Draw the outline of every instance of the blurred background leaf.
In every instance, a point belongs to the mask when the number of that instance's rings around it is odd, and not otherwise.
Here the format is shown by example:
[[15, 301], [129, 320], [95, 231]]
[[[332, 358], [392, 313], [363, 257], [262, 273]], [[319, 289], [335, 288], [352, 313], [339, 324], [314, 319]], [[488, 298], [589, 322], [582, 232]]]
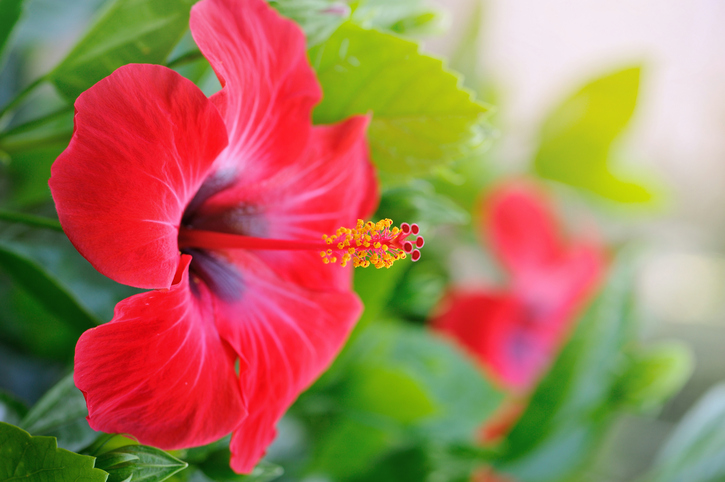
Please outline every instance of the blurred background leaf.
[[648, 482], [669, 482], [682, 481], [715, 482], [725, 480], [725, 384], [718, 384], [706, 393], [702, 398], [684, 417], [669, 437], [658, 456], [650, 473], [641, 480]]
[[0, 70], [4, 66], [4, 62], [6, 57], [5, 50], [14, 28], [22, 13], [25, 0], [0, 0]]
[[113, 0], [64, 60], [49, 74], [48, 78], [68, 101], [72, 102], [82, 92], [123, 65], [130, 63], [163, 63], [188, 28], [189, 12], [195, 0]]
[[20, 422], [18, 425], [34, 435], [50, 435], [57, 439], [58, 446], [73, 451], [78, 451], [90, 445], [99, 434], [91, 429], [86, 419], [88, 413], [83, 395], [75, 386], [73, 380], [73, 373], [65, 377], [46, 393], [31, 409]]
[[634, 339], [636, 332], [634, 326], [631, 284], [631, 258], [623, 256], [612, 270], [604, 290], [592, 304], [580, 321], [571, 339], [562, 351], [553, 367], [531, 397], [528, 408], [503, 443], [501, 457], [493, 464], [499, 472], [512, 475], [519, 482], [533, 482], [578, 480], [574, 474], [582, 469], [598, 445], [618, 405], [611, 400], [612, 391], [621, 375], [627, 368], [627, 361], [620, 354]]
[[[344, 377], [331, 381], [325, 378], [298, 401], [293, 412], [312, 419], [311, 432], [316, 443], [308, 469], [310, 473], [326, 474], [338, 480], [353, 480], [399, 450], [405, 451], [414, 447], [424, 450], [429, 444], [471, 443], [478, 426], [491, 415], [502, 399], [502, 394], [492, 387], [476, 367], [452, 346], [422, 328], [394, 322], [377, 322], [368, 326], [335, 364], [344, 366]], [[330, 407], [321, 413], [319, 407]]]
[[627, 126], [634, 111], [637, 100], [641, 71], [640, 67], [632, 67], [606, 75], [591, 82], [556, 108], [546, 119], [541, 130], [539, 149], [534, 162], [535, 172], [542, 177], [561, 182], [590, 191], [605, 198], [624, 203], [642, 203], [650, 201], [653, 195], [651, 189], [637, 182], [622, 179], [613, 172], [612, 144]]

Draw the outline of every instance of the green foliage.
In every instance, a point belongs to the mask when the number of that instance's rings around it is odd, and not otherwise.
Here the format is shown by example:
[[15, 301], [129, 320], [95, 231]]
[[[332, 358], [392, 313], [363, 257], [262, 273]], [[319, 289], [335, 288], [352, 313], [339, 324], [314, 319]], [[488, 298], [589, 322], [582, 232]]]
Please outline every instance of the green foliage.
[[351, 4], [353, 9], [352, 18], [353, 22], [365, 28], [377, 28], [405, 35], [420, 35], [434, 32], [440, 29], [441, 15], [437, 10], [432, 8], [423, 0], [397, 0], [393, 2], [386, 0], [353, 0]]
[[614, 201], [629, 203], [644, 203], [653, 197], [648, 189], [637, 183], [621, 179], [611, 172], [611, 145], [625, 129], [634, 111], [637, 99], [641, 69], [635, 66], [597, 79], [584, 87], [557, 107], [544, 122], [541, 132], [540, 146], [534, 162], [535, 171], [541, 176], [587, 190]]
[[96, 466], [109, 473], [108, 482], [160, 482], [186, 468], [188, 464], [159, 449], [153, 447], [140, 445], [127, 445], [102, 454], [96, 458]]
[[363, 302], [364, 307], [364, 311], [354, 330], [358, 332], [368, 324], [378, 318], [383, 311], [390, 298], [395, 287], [404, 275], [408, 267], [402, 262], [394, 263], [391, 268], [383, 269], [358, 269], [354, 270], [354, 287]]
[[428, 228], [439, 225], [464, 225], [470, 223], [470, 215], [449, 198], [436, 192], [435, 188], [428, 182], [420, 180], [404, 186], [388, 189], [383, 195], [378, 209], [379, 217], [387, 217], [400, 222], [418, 223], [425, 232]]
[[87, 446], [99, 435], [90, 428], [85, 418], [88, 414], [84, 397], [74, 385], [72, 372], [64, 378], [52, 388], [36, 403], [22, 420], [19, 425], [30, 433], [42, 435], [51, 435], [56, 437], [60, 446], [67, 449], [77, 451]]
[[108, 476], [105, 472], [94, 467], [95, 458], [77, 454], [56, 447], [55, 439], [51, 437], [32, 437], [24, 430], [0, 421], [0, 480], [22, 480], [28, 482], [105, 482]]
[[648, 411], [659, 407], [666, 401], [678, 392], [688, 380], [694, 368], [694, 358], [692, 353], [686, 345], [678, 342], [661, 342], [656, 345], [635, 351], [631, 356], [629, 369], [620, 379], [615, 391], [625, 405], [644, 411]]
[[223, 449], [211, 453], [205, 461], [198, 466], [207, 477], [215, 481], [222, 482], [268, 482], [279, 478], [284, 472], [282, 468], [274, 464], [263, 461], [258, 463], [250, 474], [236, 474], [230, 467], [230, 453], [228, 449]]
[[269, 3], [283, 15], [295, 21], [305, 31], [308, 47], [314, 46], [326, 41], [340, 25], [350, 17], [350, 8], [346, 3], [334, 0], [270, 0]]
[[31, 260], [5, 247], [0, 246], [0, 269], [12, 278], [15, 283], [24, 289], [52, 314], [65, 322], [79, 333], [96, 326], [101, 323], [79, 303], [72, 294], [67, 291], [64, 287], [40, 266]]
[[0, 70], [4, 64], [4, 51], [14, 27], [19, 19], [23, 9], [24, 0], [0, 0]]
[[384, 482], [418, 482], [425, 481], [432, 468], [428, 455], [421, 447], [413, 447], [399, 450], [393, 452], [372, 466], [364, 467], [359, 475], [350, 479], [354, 482], [363, 482], [367, 481]]
[[337, 406], [336, 415], [315, 426], [315, 438], [318, 442], [310, 468], [310, 472], [324, 472], [336, 479], [347, 480], [393, 452], [426, 441], [438, 443], [469, 442], [478, 426], [489, 417], [502, 399], [502, 394], [496, 391], [476, 368], [453, 347], [420, 328], [394, 323], [376, 323], [370, 325], [355, 341], [340, 362], [345, 367], [345, 377], [336, 384], [326, 386], [322, 392], [313, 390], [301, 399], [298, 408], [305, 410], [305, 406], [319, 407], [322, 397], [330, 397]]
[[435, 32], [439, 27], [441, 16], [437, 11], [425, 5], [422, 0], [397, 0], [393, 2], [386, 0], [269, 0], [269, 3], [283, 15], [295, 21], [305, 31], [308, 47], [313, 47], [324, 42], [347, 20], [351, 18], [352, 22], [365, 28], [377, 28], [405, 35], [416, 35]]
[[188, 28], [189, 12], [195, 0], [114, 0], [62, 62], [47, 77], [67, 100], [72, 101], [80, 94], [98, 81], [112, 73], [116, 68], [129, 63], [163, 63]]
[[671, 435], [659, 454], [651, 471], [643, 480], [647, 482], [679, 482], [683, 481], [710, 482], [719, 482], [725, 479], [725, 384], [721, 383], [712, 388], [685, 416]]
[[5, 422], [14, 425], [18, 425], [20, 421], [27, 413], [27, 409], [23, 403], [12, 395], [6, 392], [0, 391], [0, 422]]
[[460, 88], [460, 82], [456, 75], [445, 69], [441, 61], [419, 53], [417, 44], [386, 33], [363, 29], [347, 22], [326, 43], [310, 50], [309, 54], [323, 88], [324, 97], [313, 113], [315, 123], [333, 123], [354, 114], [374, 113], [369, 128], [369, 139], [372, 155], [383, 183], [404, 180], [412, 176], [429, 173], [433, 169], [459, 159], [480, 145], [486, 139], [485, 115], [487, 108], [472, 99], [471, 93]]
[[561, 482], [582, 466], [597, 446], [612, 415], [619, 405], [611, 396], [621, 374], [627, 369], [626, 361], [618, 355], [633, 339], [632, 318], [631, 259], [625, 256], [614, 269], [604, 290], [589, 308], [566, 347], [562, 351], [555, 364], [533, 395], [528, 408], [505, 441], [501, 458], [495, 464], [498, 469], [511, 475], [520, 482]]

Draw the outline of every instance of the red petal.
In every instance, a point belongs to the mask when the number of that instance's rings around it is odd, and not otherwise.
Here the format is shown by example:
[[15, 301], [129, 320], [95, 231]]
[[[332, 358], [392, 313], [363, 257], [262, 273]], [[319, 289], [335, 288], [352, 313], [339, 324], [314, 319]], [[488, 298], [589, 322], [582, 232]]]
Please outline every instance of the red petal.
[[343, 346], [363, 307], [354, 293], [322, 293], [305, 290], [277, 278], [264, 263], [248, 253], [238, 251], [229, 254], [244, 276], [246, 292], [238, 303], [219, 305], [216, 314], [220, 333], [247, 362], [248, 369], [242, 375], [242, 388], [248, 401], [249, 415], [235, 431], [232, 440], [232, 467], [238, 472], [248, 472], [252, 470], [275, 435], [275, 424], [300, 393], [305, 389], [326, 369]]
[[522, 352], [518, 350], [521, 336], [524, 329], [521, 304], [512, 295], [473, 291], [449, 293], [443, 303], [446, 309], [431, 321], [431, 328], [448, 336], [466, 351], [483, 368], [500, 383], [508, 388], [518, 389], [532, 377], [531, 373], [537, 366], [531, 362], [542, 361], [535, 352]]
[[[198, 229], [226, 230], [224, 226], [204, 226], [205, 219], [214, 222], [224, 216], [229, 220], [229, 213], [237, 213], [234, 220], [226, 229], [233, 233], [235, 226], [243, 226], [241, 234], [272, 238], [322, 241], [323, 234], [332, 234], [341, 226], [354, 226], [358, 218], [362, 218], [377, 205], [379, 196], [365, 137], [368, 117], [356, 116], [336, 125], [315, 127], [309, 148], [298, 162], [277, 171], [259, 183], [251, 184], [244, 179], [232, 187], [211, 198], [198, 210], [200, 223], [193, 226]], [[351, 285], [350, 270], [323, 264], [318, 251], [257, 251], [256, 255], [274, 269], [279, 277], [312, 290], [349, 290]], [[239, 210], [239, 206], [246, 206], [245, 210]]]
[[120, 68], [79, 96], [76, 102], [75, 131], [69, 146], [53, 164], [50, 186], [60, 220], [67, 235], [81, 254], [103, 274], [121, 283], [143, 288], [169, 287], [176, 272], [179, 258], [177, 242], [178, 228], [184, 209], [206, 176], [216, 156], [227, 144], [225, 126], [215, 107], [194, 84], [168, 68], [152, 65], [128, 65]]
[[183, 255], [176, 283], [168, 290], [161, 290], [138, 294], [117, 304], [113, 321], [83, 333], [76, 346], [74, 383], [85, 395], [89, 412], [88, 420], [93, 429], [111, 433], [128, 433], [137, 438], [140, 443], [152, 445], [165, 449], [176, 449], [209, 443], [231, 432], [247, 414], [234, 369], [236, 354], [220, 338], [213, 323], [211, 296], [201, 284], [198, 297], [192, 295], [189, 285], [188, 267], [191, 258]]
[[220, 157], [215, 167], [223, 176], [244, 177], [246, 182], [252, 182], [286, 165], [297, 161], [309, 138], [311, 127], [311, 109], [321, 99], [321, 90], [307, 59], [304, 34], [295, 23], [282, 17], [262, 0], [203, 0], [192, 8], [190, 24], [193, 37], [219, 77], [223, 90], [211, 98], [222, 112], [229, 130], [229, 146]]
[[490, 217], [486, 226], [484, 236], [488, 236], [493, 249], [506, 267], [514, 274], [536, 269], [557, 259], [562, 255], [563, 243], [557, 230], [557, 224], [544, 197], [531, 187], [521, 184], [510, 184], [493, 193], [486, 201]]

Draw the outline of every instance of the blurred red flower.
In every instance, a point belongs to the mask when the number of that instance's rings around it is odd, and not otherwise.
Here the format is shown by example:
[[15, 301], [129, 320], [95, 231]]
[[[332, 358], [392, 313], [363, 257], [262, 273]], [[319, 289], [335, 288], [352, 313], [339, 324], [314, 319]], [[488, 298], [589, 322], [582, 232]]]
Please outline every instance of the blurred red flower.
[[484, 206], [487, 215], [482, 234], [489, 242], [493, 253], [509, 274], [510, 282], [506, 288], [495, 290], [456, 288], [448, 293], [431, 323], [433, 329], [452, 339], [475, 359], [479, 365], [512, 395], [512, 399], [482, 430], [482, 438], [488, 442], [506, 434], [526, 406], [520, 400], [527, 395], [550, 366], [559, 350], [568, 337], [580, 313], [595, 292], [605, 270], [605, 251], [599, 243], [586, 239], [567, 240], [559, 233], [559, 226], [544, 195], [528, 184], [518, 182], [502, 186], [489, 196]]
[[173, 449], [209, 443], [231, 432], [232, 468], [242, 472], [251, 471], [275, 435], [275, 424], [296, 397], [327, 367], [342, 346], [361, 311], [361, 303], [351, 289], [351, 268], [329, 267], [321, 262], [319, 248], [304, 248], [319, 244], [322, 236], [372, 213], [379, 197], [365, 138], [367, 118], [361, 115], [332, 126], [311, 126], [311, 110], [321, 97], [320, 87], [307, 59], [303, 32], [292, 22], [282, 18], [262, 0], [203, 0], [192, 8], [190, 25], [195, 40], [215, 71], [224, 89], [208, 99], [195, 85], [167, 67], [127, 64], [77, 98], [74, 138], [53, 165], [50, 185], [62, 226], [75, 246], [100, 272], [121, 283], [154, 290], [118, 302], [112, 322], [85, 332], [76, 347], [75, 381], [86, 397], [91, 427], [107, 432], [132, 434], [142, 443]]

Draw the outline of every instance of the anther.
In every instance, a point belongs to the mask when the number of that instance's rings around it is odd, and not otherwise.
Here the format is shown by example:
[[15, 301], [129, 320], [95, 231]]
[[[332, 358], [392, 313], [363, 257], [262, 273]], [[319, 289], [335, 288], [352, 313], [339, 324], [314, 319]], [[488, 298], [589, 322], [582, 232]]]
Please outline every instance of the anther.
[[365, 267], [372, 265], [379, 269], [384, 267], [389, 269], [395, 261], [406, 258], [409, 253], [413, 261], [420, 259], [421, 253], [416, 248], [421, 248], [424, 244], [423, 236], [417, 236], [415, 240], [405, 240], [410, 234], [419, 234], [420, 230], [417, 224], [401, 223], [400, 228], [392, 227], [391, 219], [384, 219], [376, 223], [359, 220], [353, 229], [341, 227], [334, 235], [323, 237], [325, 241], [338, 249], [329, 249], [325, 252], [324, 259], [327, 264], [334, 263], [340, 258], [340, 265], [345, 266], [350, 260], [355, 267]]

